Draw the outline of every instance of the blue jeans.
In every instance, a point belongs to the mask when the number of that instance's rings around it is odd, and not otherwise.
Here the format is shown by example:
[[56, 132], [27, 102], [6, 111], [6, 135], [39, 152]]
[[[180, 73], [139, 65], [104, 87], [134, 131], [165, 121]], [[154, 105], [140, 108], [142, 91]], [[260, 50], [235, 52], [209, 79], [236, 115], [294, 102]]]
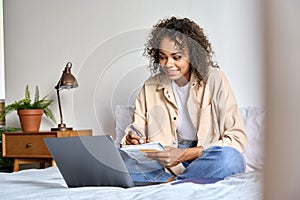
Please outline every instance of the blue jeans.
[[[246, 165], [245, 160], [242, 154], [234, 148], [229, 147], [214, 146], [204, 150], [203, 149], [202, 156], [192, 161], [188, 161], [181, 163], [186, 167], [181, 175], [177, 176], [175, 180], [180, 180], [190, 178], [212, 178], [222, 179], [226, 177], [234, 174], [241, 173], [245, 172]], [[153, 160], [146, 163], [140, 163], [134, 159], [130, 158], [124, 151], [120, 151], [122, 157], [133, 180], [139, 182], [164, 182], [173, 176], [166, 172], [163, 167], [157, 161]], [[179, 144], [177, 148], [186, 148], [195, 146], [196, 142], [189, 145]]]

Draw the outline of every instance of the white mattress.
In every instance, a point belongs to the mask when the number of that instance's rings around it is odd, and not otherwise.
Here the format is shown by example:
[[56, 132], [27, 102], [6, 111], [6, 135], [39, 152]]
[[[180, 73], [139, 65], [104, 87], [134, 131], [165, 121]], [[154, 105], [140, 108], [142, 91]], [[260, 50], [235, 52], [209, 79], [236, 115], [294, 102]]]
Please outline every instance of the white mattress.
[[108, 199], [110, 200], [115, 199], [129, 200], [136, 199], [181, 199], [206, 199], [204, 200], [216, 199], [220, 200], [223, 199], [234, 200], [232, 199], [258, 200], [263, 199], [262, 190], [262, 176], [261, 172], [257, 171], [250, 172], [233, 176], [219, 182], [212, 184], [205, 184], [183, 183], [175, 185], [171, 185], [170, 183], [159, 185], [137, 187], [126, 189], [115, 187], [92, 187], [68, 188], [63, 179], [60, 173], [56, 167], [51, 167], [44, 169], [31, 169], [13, 173], [0, 173], [0, 199], [8, 200], [11, 199], [40, 199], [44, 200], [51, 199], [74, 199], [78, 200], [83, 199], [99, 199], [103, 200]]

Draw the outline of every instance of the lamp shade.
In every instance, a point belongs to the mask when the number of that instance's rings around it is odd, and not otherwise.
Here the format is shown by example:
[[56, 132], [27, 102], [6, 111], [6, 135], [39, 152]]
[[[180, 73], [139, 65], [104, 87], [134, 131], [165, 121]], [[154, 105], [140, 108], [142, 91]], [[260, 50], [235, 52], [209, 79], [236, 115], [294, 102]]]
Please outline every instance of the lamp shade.
[[78, 83], [76, 79], [71, 73], [72, 63], [70, 62], [68, 62], [64, 70], [62, 75], [55, 88], [56, 89], [60, 90], [65, 89], [70, 89], [78, 87]]

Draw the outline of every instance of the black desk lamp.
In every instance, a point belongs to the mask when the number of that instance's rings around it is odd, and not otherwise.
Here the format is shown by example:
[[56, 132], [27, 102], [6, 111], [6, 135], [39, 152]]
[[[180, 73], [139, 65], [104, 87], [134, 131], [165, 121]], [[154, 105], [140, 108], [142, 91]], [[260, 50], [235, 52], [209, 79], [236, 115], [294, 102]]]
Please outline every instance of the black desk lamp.
[[62, 110], [61, 105], [59, 91], [65, 89], [70, 89], [78, 87], [78, 83], [76, 79], [71, 73], [72, 64], [73, 63], [69, 62], [67, 63], [62, 75], [57, 84], [55, 87], [55, 88], [57, 91], [57, 95], [59, 108], [60, 116], [60, 123], [57, 128], [51, 128], [51, 131], [62, 131], [73, 130], [73, 128], [71, 127], [66, 127], [66, 123], [65, 125], [63, 122]]

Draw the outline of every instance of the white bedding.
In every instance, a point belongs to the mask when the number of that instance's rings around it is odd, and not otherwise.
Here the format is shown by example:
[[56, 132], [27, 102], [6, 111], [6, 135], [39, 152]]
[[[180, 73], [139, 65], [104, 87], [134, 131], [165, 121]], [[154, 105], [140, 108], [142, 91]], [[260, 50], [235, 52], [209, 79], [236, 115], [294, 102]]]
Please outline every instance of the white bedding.
[[[262, 190], [262, 174], [259, 170], [263, 169], [263, 143], [264, 118], [265, 112], [262, 108], [249, 107], [240, 109], [244, 120], [249, 140], [249, 144], [245, 156], [249, 172], [229, 177], [222, 181], [212, 184], [205, 184], [183, 183], [176, 185], [166, 184], [151, 186], [138, 187], [126, 189], [115, 187], [93, 187], [67, 188], [67, 187], [60, 173], [56, 167], [52, 167], [44, 169], [31, 169], [13, 173], [0, 173], [0, 200], [21, 199], [40, 199], [44, 200], [51, 199], [74, 199], [78, 200], [83, 199], [99, 199], [103, 200], [107, 199], [112, 200], [117, 199], [121, 200], [146, 199], [166, 200], [167, 199], [188, 199], [221, 200], [225, 199], [232, 200], [240, 199], [251, 200], [258, 200], [263, 199]], [[124, 130], [130, 121], [134, 109], [127, 106], [118, 106], [116, 110], [116, 125], [117, 141], [119, 141], [124, 134]]]
[[103, 200], [108, 199], [110, 200], [115, 199], [126, 199], [130, 200], [135, 199], [181, 199], [206, 199], [204, 200], [217, 199], [219, 200], [224, 199], [233, 200], [237, 199], [254, 200], [258, 200], [263, 199], [262, 192], [262, 174], [258, 171], [254, 171], [229, 177], [226, 179], [213, 184], [205, 184], [183, 183], [175, 185], [171, 185], [170, 183], [159, 185], [137, 187], [126, 189], [115, 187], [92, 187], [68, 188], [63, 179], [60, 173], [56, 167], [50, 167], [45, 169], [30, 169], [12, 173], [0, 173], [0, 199], [6, 200], [13, 199], [41, 199], [45, 200], [50, 199], [74, 199], [78, 200], [83, 199], [99, 199]]

